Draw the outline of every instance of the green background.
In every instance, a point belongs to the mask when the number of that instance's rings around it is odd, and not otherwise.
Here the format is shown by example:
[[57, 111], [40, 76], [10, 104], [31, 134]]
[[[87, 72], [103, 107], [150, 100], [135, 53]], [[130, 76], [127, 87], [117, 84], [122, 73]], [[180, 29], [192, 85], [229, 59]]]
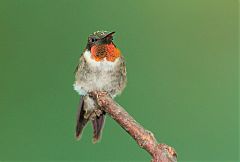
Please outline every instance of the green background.
[[95, 145], [91, 143], [92, 131], [90, 124], [85, 130], [81, 140], [77, 142], [74, 136], [75, 120], [79, 97], [72, 87], [74, 76], [73, 72], [79, 57], [85, 46], [89, 34], [97, 30], [105, 30], [116, 31], [115, 38], [115, 43], [121, 50], [127, 61], [128, 85], [123, 94], [116, 99], [142, 125], [153, 132], [159, 141], [171, 145], [178, 151], [179, 161], [237, 161], [239, 152], [238, 99], [238, 9], [239, 5], [237, 0], [180, 0], [165, 1], [151, 0], [145, 1], [79, 0], [0, 0], [0, 130], [0, 161], [32, 160], [45, 161], [53, 160], [84, 161], [150, 161], [150, 156], [143, 150], [138, 147], [134, 140], [114, 121], [108, 117], [101, 142]]

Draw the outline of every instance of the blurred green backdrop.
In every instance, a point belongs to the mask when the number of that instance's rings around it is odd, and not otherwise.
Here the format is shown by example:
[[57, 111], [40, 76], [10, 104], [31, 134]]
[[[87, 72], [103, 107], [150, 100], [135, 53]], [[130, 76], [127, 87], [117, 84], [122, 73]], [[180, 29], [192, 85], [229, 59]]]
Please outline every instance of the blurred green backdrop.
[[74, 78], [73, 72], [79, 57], [85, 46], [89, 34], [97, 30], [111, 30], [116, 31], [115, 42], [121, 50], [127, 61], [128, 79], [128, 85], [123, 94], [116, 100], [145, 127], [154, 132], [157, 139], [172, 146], [178, 151], [179, 161], [237, 161], [239, 152], [238, 143], [239, 130], [238, 121], [238, 10], [239, 5], [237, 0], [182, 0], [116, 1], [110, 0], [100, 1], [94, 0], [0, 0], [0, 129], [0, 161], [30, 160], [103, 161], [150, 161], [150, 157], [144, 150], [140, 149], [127, 133], [122, 130], [112, 119], [108, 117], [101, 142], [95, 145], [91, 143], [92, 131], [90, 124], [85, 130], [81, 141], [76, 141], [74, 137], [75, 119], [79, 96], [72, 89]]

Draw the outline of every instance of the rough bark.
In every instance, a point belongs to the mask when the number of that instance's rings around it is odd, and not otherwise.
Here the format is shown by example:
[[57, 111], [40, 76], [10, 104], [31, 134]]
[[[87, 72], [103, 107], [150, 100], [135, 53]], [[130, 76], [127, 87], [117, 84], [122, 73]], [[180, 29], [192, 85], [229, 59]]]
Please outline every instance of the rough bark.
[[152, 132], [146, 130], [138, 123], [118, 104], [108, 95], [104, 92], [92, 92], [91, 95], [93, 97], [100, 107], [103, 110], [107, 113], [125, 130], [129, 133], [138, 144], [141, 148], [145, 149], [152, 157], [152, 162], [176, 162], [177, 160], [177, 155], [174, 149], [171, 147], [165, 144], [159, 144], [155, 138]]

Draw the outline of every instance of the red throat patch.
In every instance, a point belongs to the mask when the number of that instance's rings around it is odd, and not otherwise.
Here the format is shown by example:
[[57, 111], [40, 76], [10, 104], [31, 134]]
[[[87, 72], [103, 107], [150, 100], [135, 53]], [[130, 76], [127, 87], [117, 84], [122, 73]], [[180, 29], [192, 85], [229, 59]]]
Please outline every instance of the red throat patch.
[[104, 59], [105, 57], [107, 61], [109, 61], [114, 62], [119, 56], [120, 58], [120, 50], [114, 46], [114, 44], [110, 43], [112, 44], [108, 44], [96, 45], [92, 46], [91, 49], [92, 58], [96, 60], [96, 61], [100, 61]]

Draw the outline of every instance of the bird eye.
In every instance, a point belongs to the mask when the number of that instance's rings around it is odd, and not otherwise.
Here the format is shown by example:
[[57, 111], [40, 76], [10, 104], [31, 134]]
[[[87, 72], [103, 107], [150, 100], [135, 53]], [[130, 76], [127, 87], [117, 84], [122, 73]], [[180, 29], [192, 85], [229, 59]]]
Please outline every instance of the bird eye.
[[98, 40], [95, 38], [91, 38], [88, 40], [92, 43], [96, 42]]

